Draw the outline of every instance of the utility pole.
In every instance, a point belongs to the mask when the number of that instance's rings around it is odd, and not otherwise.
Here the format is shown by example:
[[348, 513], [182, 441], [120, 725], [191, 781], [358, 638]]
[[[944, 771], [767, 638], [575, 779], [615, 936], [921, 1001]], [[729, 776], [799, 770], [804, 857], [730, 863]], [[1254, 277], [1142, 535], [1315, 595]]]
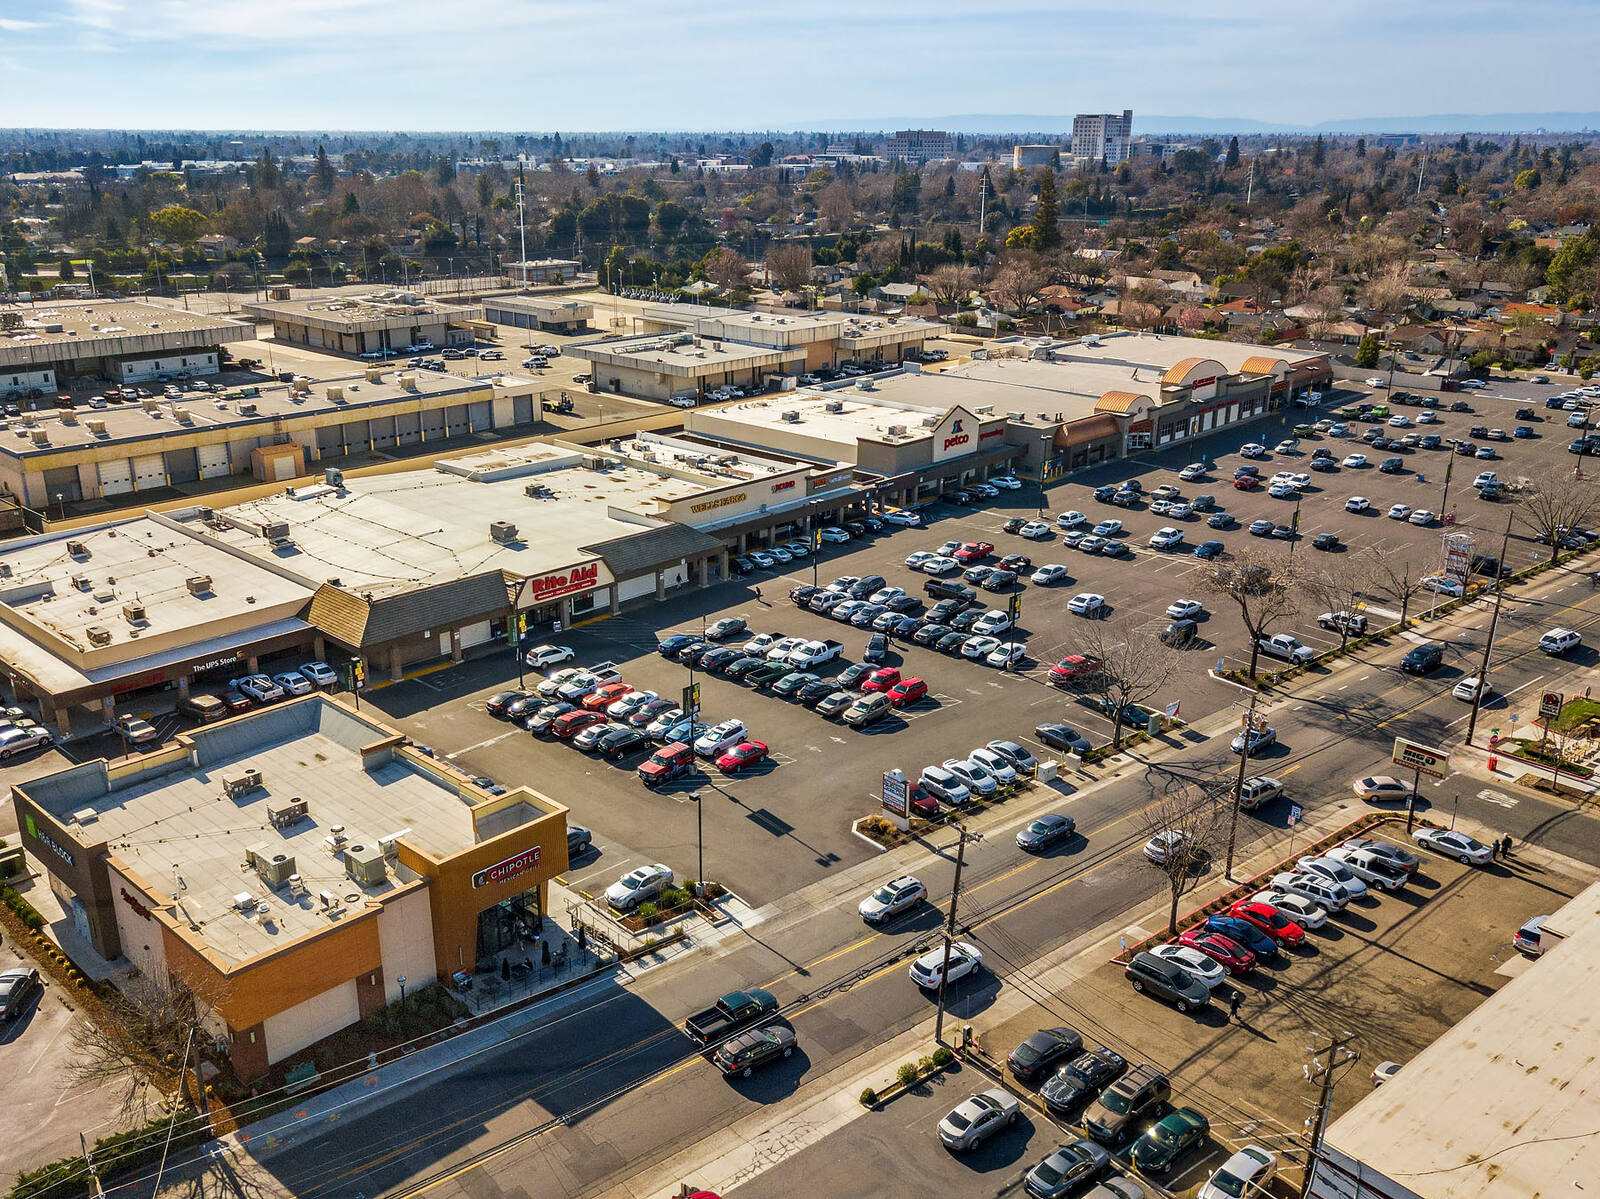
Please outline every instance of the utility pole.
[[1502, 544], [1496, 566], [1495, 597], [1490, 626], [1486, 640], [1478, 677], [1479, 681], [1473, 699], [1466, 739], [1468, 746], [1472, 744], [1481, 704], [1488, 690], [1488, 674], [1490, 667], [1490, 657], [1496, 633], [1504, 589], [1505, 561], [1514, 514], [1514, 507], [1508, 513]]
[[964, 848], [969, 841], [976, 842], [983, 840], [983, 834], [969, 834], [964, 826], [957, 825], [958, 836], [955, 872], [946, 926], [944, 932], [944, 952], [937, 997], [937, 1009], [935, 1039], [936, 1043], [942, 1043], [942, 1029], [945, 1013], [945, 991], [953, 937], [955, 932], [957, 908], [961, 884], [961, 878], [964, 862]]
[[1302, 1068], [1307, 1081], [1320, 1083], [1321, 1088], [1315, 1114], [1311, 1122], [1312, 1128], [1308, 1157], [1300, 1192], [1301, 1199], [1307, 1195], [1313, 1171], [1326, 1127], [1335, 1080], [1334, 1073], [1336, 1068], [1355, 1062], [1359, 1057], [1357, 1051], [1347, 1048], [1354, 1034], [1346, 1032], [1322, 1049], [1307, 1047], [1312, 1060]]
[[978, 228], [979, 239], [983, 238], [986, 212], [986, 202], [989, 179], [987, 169], [984, 170], [980, 183], [980, 218]]
[[1242, 735], [1244, 739], [1235, 786], [1230, 797], [1230, 821], [1226, 853], [1225, 876], [1233, 882], [1232, 870], [1235, 856], [1237, 827], [1240, 804], [1254, 730], [1259, 692], [1253, 692]]
[[1254, 160], [1252, 157], [1250, 164], [1247, 180], [1247, 189], [1246, 204], [1247, 210], [1250, 205], [1253, 192]]

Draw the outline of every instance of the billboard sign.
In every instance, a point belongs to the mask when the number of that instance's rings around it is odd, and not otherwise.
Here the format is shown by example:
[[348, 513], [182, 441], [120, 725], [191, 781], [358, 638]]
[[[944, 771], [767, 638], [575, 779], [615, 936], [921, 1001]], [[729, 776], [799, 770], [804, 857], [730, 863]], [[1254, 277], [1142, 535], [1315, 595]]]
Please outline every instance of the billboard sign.
[[1470, 575], [1470, 565], [1473, 542], [1470, 534], [1460, 533], [1450, 533], [1443, 538], [1444, 558], [1443, 572], [1448, 576], [1465, 585]]
[[1392, 760], [1394, 764], [1439, 779], [1444, 778], [1448, 768], [1449, 754], [1445, 751], [1397, 737], [1393, 742]]
[[882, 805], [884, 814], [902, 830], [909, 829], [909, 799], [910, 783], [903, 771], [896, 768], [884, 773], [882, 777]]
[[1551, 719], [1559, 716], [1564, 705], [1564, 697], [1562, 693], [1550, 692], [1544, 692], [1541, 697], [1539, 715], [1540, 719]]

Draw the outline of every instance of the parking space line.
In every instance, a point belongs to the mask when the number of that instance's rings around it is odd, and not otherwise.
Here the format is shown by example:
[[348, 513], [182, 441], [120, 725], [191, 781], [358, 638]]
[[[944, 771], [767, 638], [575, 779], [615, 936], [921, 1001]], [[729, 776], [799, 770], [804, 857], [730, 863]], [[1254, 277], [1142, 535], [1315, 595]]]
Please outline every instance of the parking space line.
[[446, 760], [454, 761], [461, 756], [497, 743], [506, 739], [517, 735], [521, 730], [514, 727], [497, 735], [461, 749], [452, 753], [445, 755]]

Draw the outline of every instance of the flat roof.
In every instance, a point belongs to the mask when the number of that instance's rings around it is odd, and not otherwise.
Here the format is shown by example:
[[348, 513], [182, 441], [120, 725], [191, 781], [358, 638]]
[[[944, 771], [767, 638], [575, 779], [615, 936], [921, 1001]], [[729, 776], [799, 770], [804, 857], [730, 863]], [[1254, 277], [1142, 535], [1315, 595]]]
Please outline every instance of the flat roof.
[[152, 355], [178, 348], [198, 348], [254, 338], [256, 329], [250, 324], [211, 314], [131, 301], [94, 300], [78, 302], [54, 301], [42, 304], [0, 304], [0, 366], [86, 357]]
[[[57, 693], [88, 685], [119, 666], [173, 649], [187, 651], [197, 642], [231, 633], [246, 634], [294, 617], [310, 599], [312, 588], [195, 538], [163, 517], [144, 516], [103, 526], [7, 543], [0, 551], [0, 565], [10, 573], [0, 580], [0, 659]], [[136, 621], [123, 611], [126, 604], [142, 609]], [[192, 592], [188, 580], [210, 580]]]
[[[606, 460], [601, 470], [584, 465], [598, 454], [594, 448], [540, 442], [441, 461], [434, 468], [346, 479], [343, 489], [320, 485], [281, 492], [216, 511], [216, 518], [257, 526], [285, 522], [292, 545], [277, 549], [250, 528], [201, 530], [237, 552], [320, 583], [337, 577], [342, 588], [379, 597], [496, 570], [518, 578], [591, 557], [580, 547], [640, 532], [640, 521], [616, 518], [610, 511], [641, 513], [707, 489], [708, 479], [667, 474]], [[503, 544], [490, 537], [490, 523], [505, 520], [517, 526], [518, 540]], [[544, 497], [530, 497], [524, 490], [533, 481], [549, 489]], [[183, 518], [199, 527], [197, 510]]]
[[1595, 994], [1600, 992], [1600, 883], [1572, 898], [1546, 925], [1565, 937], [1331, 1125], [1325, 1142], [1425, 1199], [1478, 1199], [1575, 1193], [1593, 1185], [1600, 1172], [1600, 1071], [1596, 1071]]
[[485, 298], [483, 305], [485, 311], [510, 311], [536, 315], [543, 315], [563, 313], [586, 320], [593, 315], [594, 305], [586, 299], [579, 299], [568, 296], [511, 295]]
[[944, 330], [942, 323], [914, 318], [831, 312], [771, 312], [740, 310], [721, 310], [712, 315], [695, 317], [694, 330], [701, 335], [748, 341], [759, 340], [765, 345], [781, 339], [782, 344], [802, 344], [836, 338], [847, 345], [912, 337], [926, 337]]
[[[245, 961], [333, 924], [317, 896], [326, 889], [351, 909], [420, 879], [391, 856], [381, 881], [363, 882], [351, 877], [328, 839], [332, 826], [343, 825], [347, 846], [378, 847], [378, 840], [395, 834], [435, 859], [451, 856], [477, 843], [472, 809], [489, 798], [407, 752], [384, 750], [365, 758], [361, 751], [396, 734], [318, 694], [191, 731], [198, 767], [183, 762], [108, 780], [99, 763], [89, 763], [22, 785], [19, 790], [88, 843], [108, 842], [116, 864], [157, 894], [179, 893], [174, 916], [194, 928], [209, 949], [230, 963]], [[307, 890], [293, 895], [287, 886], [273, 888], [254, 870], [240, 869], [251, 853], [291, 856]], [[268, 811], [304, 799], [308, 816], [282, 828], [274, 827]], [[222, 786], [248, 769], [261, 772], [262, 786], [233, 797]], [[524, 821], [494, 813], [495, 835], [547, 813], [524, 802]], [[241, 912], [234, 899], [245, 892], [268, 907], [266, 915]]]
[[775, 366], [803, 357], [803, 350], [780, 347], [754, 346], [735, 341], [668, 333], [602, 341], [565, 347], [566, 354], [598, 363], [690, 376], [768, 365]]
[[248, 303], [242, 306], [244, 311], [259, 320], [299, 322], [344, 331], [404, 328], [421, 318], [431, 323], [482, 319], [481, 306], [449, 303], [398, 289], [383, 289], [368, 292], [292, 300]]
[[[351, 371], [340, 361], [341, 373], [313, 380], [303, 376], [294, 384], [273, 382], [257, 385], [258, 396], [242, 396], [238, 387], [223, 392], [186, 392], [182, 399], [155, 398], [118, 404], [95, 401], [99, 407], [81, 401], [75, 410], [48, 410], [0, 420], [0, 453], [26, 458], [76, 447], [147, 442], [153, 439], [180, 439], [215, 428], [237, 429], [240, 437], [250, 436], [252, 424], [273, 431], [282, 418], [343, 414], [350, 420], [362, 420], [361, 410], [403, 400], [423, 399], [429, 408], [449, 405], [454, 397], [465, 403], [469, 393], [491, 390], [502, 396], [524, 396], [538, 391], [537, 380], [502, 372], [469, 378], [422, 369], [406, 370], [391, 365], [371, 368], [378, 378], [371, 381], [362, 370]], [[41, 430], [47, 435], [45, 445], [34, 444], [33, 433]], [[104, 436], [91, 430], [90, 421], [104, 424]]]
[[1161, 394], [1161, 370], [1151, 366], [1138, 367], [1104, 361], [1062, 360], [1059, 355], [1056, 361], [998, 357], [962, 362], [938, 371], [923, 372], [927, 378], [944, 380], [948, 386], [963, 386], [1005, 411], [1020, 411], [1032, 416], [1045, 411], [1051, 418], [1059, 411], [1069, 421], [1092, 415], [1095, 403], [1108, 391], [1125, 391], [1146, 394], [1158, 402]]
[[930, 437], [932, 427], [950, 408], [960, 404], [984, 420], [1004, 416], [1003, 411], [982, 411], [994, 401], [985, 397], [990, 389], [932, 384], [933, 376], [910, 374], [876, 379], [870, 393], [847, 387], [828, 390], [809, 389], [754, 398], [686, 412], [685, 426], [688, 431], [714, 437], [727, 434], [729, 425], [750, 430], [746, 440], [759, 444], [763, 436], [796, 436], [837, 446], [840, 461], [855, 461], [858, 439], [888, 440], [890, 428], [905, 428], [905, 433], [894, 438], [899, 445]]
[[1327, 354], [1241, 342], [1140, 332], [1100, 335], [1094, 339], [1050, 343], [1058, 361], [1077, 363], [1101, 363], [1128, 368], [1137, 367], [1162, 372], [1188, 358], [1214, 359], [1230, 373], [1238, 373], [1251, 358], [1275, 359], [1290, 365], [1324, 359]]

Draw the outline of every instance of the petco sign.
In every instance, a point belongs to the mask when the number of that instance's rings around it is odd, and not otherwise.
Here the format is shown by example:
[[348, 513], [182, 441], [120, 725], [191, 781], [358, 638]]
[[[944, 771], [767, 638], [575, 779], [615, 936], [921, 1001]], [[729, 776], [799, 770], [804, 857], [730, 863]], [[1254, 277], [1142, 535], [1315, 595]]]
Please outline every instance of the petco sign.
[[534, 869], [540, 861], [541, 851], [540, 846], [536, 846], [476, 873], [472, 877], [472, 887], [477, 888], [505, 883]]
[[595, 559], [566, 569], [525, 579], [518, 600], [518, 607], [534, 606], [560, 597], [584, 591], [612, 582], [612, 577], [599, 560]]
[[971, 452], [976, 445], [979, 422], [974, 416], [960, 406], [951, 409], [932, 431], [931, 461], [936, 462]]

